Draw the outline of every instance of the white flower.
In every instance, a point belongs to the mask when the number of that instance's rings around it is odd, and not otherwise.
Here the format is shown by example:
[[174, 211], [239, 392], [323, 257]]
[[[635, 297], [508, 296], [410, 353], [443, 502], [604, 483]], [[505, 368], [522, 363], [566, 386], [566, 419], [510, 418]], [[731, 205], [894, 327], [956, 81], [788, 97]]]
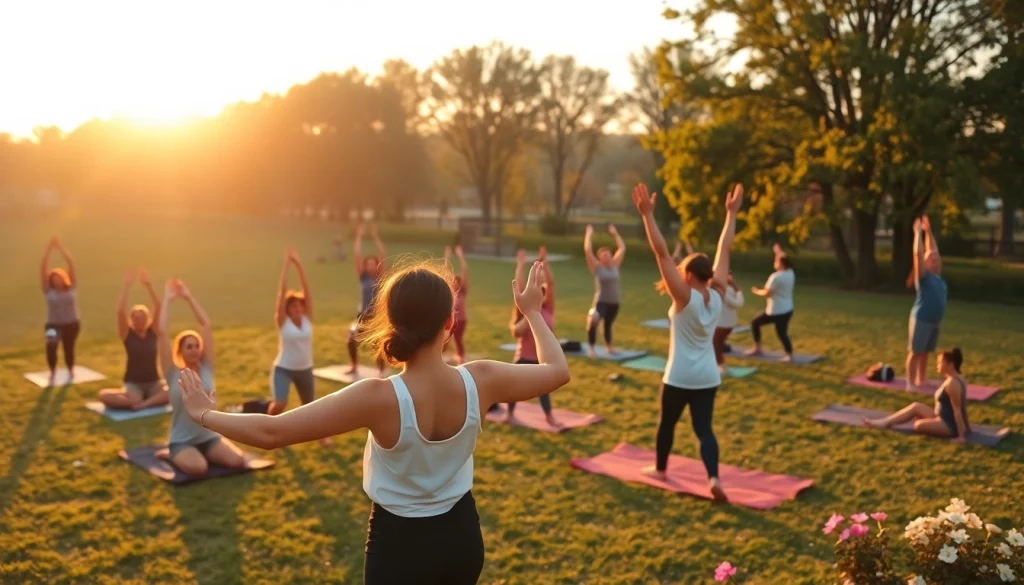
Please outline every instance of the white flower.
[[947, 545], [942, 547], [937, 558], [941, 561], [950, 564], [954, 563], [958, 557], [957, 549]]
[[984, 523], [978, 515], [969, 512], [966, 516], [966, 524], [968, 528], [981, 530], [984, 526]]
[[915, 576], [908, 579], [907, 585], [927, 585], [927, 582], [923, 578], [919, 576]]
[[949, 522], [954, 525], [964, 524], [966, 520], [966, 517], [960, 513], [956, 512], [943, 512], [939, 515], [941, 519]]
[[970, 539], [965, 529], [960, 529], [949, 533], [946, 535], [958, 544], [962, 544]]
[[1011, 568], [1007, 565], [1003, 564], [997, 564], [997, 568], [1001, 581], [1006, 582], [1012, 582], [1016, 581], [1016, 577], [1014, 573]]
[[998, 550], [1003, 556], [1007, 557], [1011, 557], [1013, 553], [1012, 549], [1005, 542], [998, 545]]
[[1001, 528], [996, 525], [992, 524], [985, 524], [985, 528], [989, 534], [999, 534], [1003, 532]]
[[946, 512], [953, 513], [963, 514], [970, 510], [970, 507], [966, 505], [965, 501], [961, 499], [957, 498], [952, 498], [950, 504], [945, 509]]
[[1007, 534], [1006, 539], [1010, 544], [1016, 547], [1024, 547], [1024, 535], [1023, 535], [1015, 529], [1011, 529]]

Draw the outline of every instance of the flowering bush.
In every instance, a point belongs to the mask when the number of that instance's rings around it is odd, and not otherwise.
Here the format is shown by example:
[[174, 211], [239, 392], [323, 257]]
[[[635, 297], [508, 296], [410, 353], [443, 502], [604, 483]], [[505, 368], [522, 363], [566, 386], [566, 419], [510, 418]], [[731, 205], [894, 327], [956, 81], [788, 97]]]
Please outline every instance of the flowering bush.
[[[962, 500], [954, 498], [948, 506], [936, 516], [917, 518], [906, 527], [903, 536], [910, 545], [907, 564], [913, 572], [909, 577], [898, 577], [893, 567], [888, 535], [883, 523], [886, 518], [884, 513], [852, 515], [849, 520], [834, 514], [823, 527], [824, 534], [840, 533], [835, 547], [840, 584], [845, 585], [998, 585], [1024, 580], [1024, 536], [1015, 529], [1004, 533], [998, 526], [984, 523]], [[868, 524], [868, 518], [875, 521], [878, 529], [873, 535]]]

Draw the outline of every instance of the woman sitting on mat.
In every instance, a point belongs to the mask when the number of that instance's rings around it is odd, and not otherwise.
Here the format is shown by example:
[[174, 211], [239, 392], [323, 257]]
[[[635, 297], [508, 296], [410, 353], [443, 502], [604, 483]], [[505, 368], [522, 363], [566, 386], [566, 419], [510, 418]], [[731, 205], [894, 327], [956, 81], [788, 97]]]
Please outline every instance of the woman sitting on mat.
[[[181, 280], [169, 280], [165, 288], [163, 301], [159, 314], [159, 349], [161, 366], [165, 374], [172, 409], [167, 457], [174, 466], [189, 476], [204, 476], [211, 464], [227, 467], [243, 467], [244, 461], [241, 450], [215, 432], [201, 426], [191, 419], [183, 401], [183, 396], [179, 382], [186, 371], [201, 380], [201, 385], [211, 393], [215, 393], [214, 370], [214, 344], [211, 324], [205, 312]], [[201, 333], [191, 330], [181, 331], [171, 344], [167, 333], [168, 327], [169, 303], [176, 298], [183, 298], [191, 309], [199, 325]]]
[[[926, 384], [928, 354], [936, 350], [940, 327], [947, 304], [947, 285], [941, 277], [942, 263], [937, 244], [926, 215], [914, 221], [913, 270], [908, 280], [908, 286], [913, 286], [916, 294], [909, 322], [909, 331], [908, 354], [906, 362], [906, 384], [908, 390], [913, 391]], [[919, 247], [923, 235], [924, 251]]]
[[933, 409], [916, 402], [889, 416], [879, 419], [864, 419], [864, 424], [874, 428], [884, 429], [897, 425], [913, 421], [914, 431], [921, 434], [944, 438], [951, 438], [954, 443], [963, 444], [970, 429], [966, 408], [967, 398], [967, 383], [960, 374], [963, 361], [962, 351], [958, 348], [940, 353], [937, 360], [937, 371], [944, 376], [944, 381], [934, 395], [935, 403]]
[[719, 478], [719, 447], [712, 428], [713, 407], [721, 378], [715, 359], [714, 337], [722, 309], [735, 231], [736, 216], [742, 202], [743, 188], [738, 184], [726, 199], [726, 219], [713, 265], [705, 254], [690, 254], [678, 266], [674, 263], [654, 216], [655, 194], [649, 195], [645, 185], [641, 184], [634, 189], [632, 198], [643, 220], [649, 243], [656, 258], [662, 279], [658, 284], [658, 291], [670, 295], [672, 302], [668, 315], [670, 322], [670, 348], [661, 390], [661, 410], [656, 443], [656, 465], [642, 469], [643, 475], [664, 481], [674, 437], [675, 427], [685, 408], [689, 404], [693, 429], [699, 440], [701, 457], [707, 472], [710, 492], [719, 501], [727, 499]]
[[[455, 324], [452, 330], [452, 336], [455, 346], [454, 365], [464, 364], [466, 357], [465, 346], [463, 341], [467, 323], [466, 301], [469, 285], [469, 269], [461, 246], [456, 246], [454, 250], [460, 265], [460, 273], [454, 277], [455, 296], [454, 305]], [[446, 264], [451, 265], [452, 248], [449, 246], [445, 248], [444, 255]], [[447, 350], [447, 342], [444, 349]]]
[[493, 403], [526, 401], [549, 393], [568, 383], [571, 378], [565, 356], [543, 317], [543, 265], [538, 262], [532, 266], [525, 286], [514, 280], [512, 294], [534, 333], [539, 365], [515, 365], [489, 360], [472, 361], [455, 369], [444, 363], [442, 348], [454, 325], [452, 284], [441, 271], [423, 263], [392, 272], [383, 282], [363, 335], [380, 357], [403, 368], [401, 373], [386, 379], [364, 379], [316, 401], [277, 416], [219, 413], [211, 396], [204, 391], [204, 383], [191, 370], [183, 373], [183, 395], [189, 416], [205, 428], [258, 448], [271, 449], [369, 428], [363, 459], [363, 487], [372, 502], [365, 551], [364, 584], [375, 585], [398, 583], [443, 583], [447, 585], [477, 584], [484, 560], [484, 546], [473, 494], [473, 454], [481, 428], [482, 414]]
[[[360, 287], [361, 298], [360, 307], [355, 322], [350, 326], [347, 347], [352, 366], [348, 373], [355, 378], [359, 375], [358, 346], [357, 340], [363, 321], [370, 319], [369, 312], [375, 304], [379, 277], [386, 267], [384, 259], [386, 254], [375, 225], [371, 223], [369, 227], [369, 232], [375, 246], [377, 255], [364, 258], [362, 254], [362, 242], [364, 234], [364, 227], [361, 222], [356, 229], [353, 257]], [[377, 363], [380, 377], [385, 377], [386, 365], [383, 359], [378, 358]]]
[[[270, 380], [273, 398], [266, 412], [271, 415], [279, 414], [286, 409], [290, 387], [294, 383], [301, 405], [315, 400], [315, 385], [313, 373], [313, 305], [309, 284], [300, 259], [294, 250], [288, 250], [281, 272], [274, 314], [274, 322], [279, 332], [279, 351], [274, 362]], [[294, 264], [301, 286], [302, 291], [288, 290], [288, 270]]]
[[[47, 310], [46, 322], [44, 327], [46, 337], [45, 352], [50, 374], [49, 385], [53, 386], [56, 376], [58, 345], [62, 345], [69, 383], [73, 381], [75, 358], [75, 343], [80, 331], [80, 324], [77, 305], [77, 281], [74, 261], [56, 237], [49, 242], [43, 257], [40, 271], [42, 290], [46, 300]], [[68, 270], [58, 267], [50, 269], [49, 264], [49, 257], [55, 249], [64, 257]]]
[[774, 259], [773, 266], [775, 271], [768, 279], [764, 288], [752, 287], [753, 294], [767, 299], [765, 311], [756, 316], [751, 323], [751, 332], [755, 346], [745, 354], [749, 356], [758, 356], [763, 355], [761, 343], [761, 327], [770, 323], [774, 324], [777, 335], [786, 353], [780, 360], [786, 362], [793, 361], [793, 348], [788, 332], [788, 327], [794, 311], [793, 294], [795, 283], [795, 275], [792, 262], [778, 243], [773, 245]]
[[117, 328], [126, 352], [127, 359], [122, 388], [105, 389], [100, 391], [99, 398], [108, 408], [138, 410], [167, 404], [169, 399], [166, 385], [158, 370], [158, 325], [161, 313], [161, 302], [145, 269], [140, 269], [137, 275], [138, 280], [148, 292], [153, 304], [155, 315], [151, 316], [149, 308], [142, 304], [135, 305], [127, 312], [126, 307], [129, 290], [137, 276], [131, 269], [125, 271], [122, 290], [117, 302], [116, 311]]
[[619, 311], [621, 298], [620, 285], [620, 269], [626, 250], [625, 244], [614, 225], [608, 225], [609, 232], [616, 240], [616, 249], [614, 256], [607, 247], [599, 248], [595, 257], [592, 248], [593, 225], [587, 225], [585, 230], [584, 249], [588, 269], [594, 276], [596, 290], [592, 307], [588, 313], [587, 322], [588, 352], [591, 357], [596, 357], [596, 338], [598, 325], [603, 321], [603, 331], [606, 350], [609, 355], [614, 353], [612, 342], [612, 326]]
[[[727, 340], [732, 331], [736, 327], [738, 320], [737, 312], [744, 304], [744, 298], [742, 292], [735, 283], [733, 274], [729, 271], [727, 285], [724, 293], [722, 311], [714, 335], [713, 341], [716, 360], [720, 374], [728, 377], [728, 369], [725, 365], [725, 354], [727, 350]], [[688, 241], [685, 245], [687, 256], [694, 255], [694, 250]], [[680, 245], [678, 243], [672, 257], [678, 265], [680, 261], [675, 259]]]

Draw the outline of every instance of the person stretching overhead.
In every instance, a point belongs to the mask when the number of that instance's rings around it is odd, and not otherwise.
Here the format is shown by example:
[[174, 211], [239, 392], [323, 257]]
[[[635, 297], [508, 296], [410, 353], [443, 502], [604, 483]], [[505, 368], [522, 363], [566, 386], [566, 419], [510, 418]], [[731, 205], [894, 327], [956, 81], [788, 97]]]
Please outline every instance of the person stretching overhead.
[[649, 244], [656, 258], [661, 278], [657, 288], [661, 292], [670, 296], [672, 302], [668, 314], [670, 322], [670, 348], [661, 390], [661, 409], [656, 442], [656, 465], [642, 469], [644, 475], [664, 481], [677, 423], [685, 408], [689, 404], [693, 430], [700, 442], [700, 454], [708, 476], [709, 490], [715, 499], [720, 501], [728, 499], [719, 479], [719, 447], [712, 428], [714, 404], [721, 377], [715, 361], [714, 337], [722, 309], [730, 262], [730, 254], [735, 234], [736, 217], [743, 199], [743, 188], [738, 184], [726, 198], [726, 218], [713, 264], [705, 254], [690, 254], [677, 266], [669, 252], [654, 216], [656, 194], [649, 194], [645, 185], [641, 184], [634, 189], [632, 198], [643, 220]]
[[472, 361], [455, 369], [444, 362], [442, 348], [454, 324], [452, 283], [444, 277], [446, 271], [424, 262], [390, 272], [382, 283], [363, 335], [381, 358], [402, 367], [402, 372], [387, 379], [364, 379], [320, 399], [277, 416], [217, 412], [215, 402], [193, 370], [182, 373], [182, 392], [189, 417], [203, 428], [257, 448], [272, 449], [369, 428], [363, 459], [363, 487], [371, 502], [365, 550], [364, 581], [367, 585], [416, 584], [472, 585], [478, 581], [484, 563], [484, 545], [472, 490], [475, 446], [482, 428], [482, 413], [495, 403], [529, 400], [554, 391], [571, 381], [568, 365], [557, 339], [546, 325], [542, 312], [543, 266], [535, 262], [526, 283], [513, 282], [512, 294], [535, 336], [539, 365], [515, 365], [489, 360]]
[[603, 321], [603, 332], [607, 354], [614, 354], [612, 340], [612, 326], [619, 311], [621, 299], [620, 282], [620, 270], [626, 249], [625, 244], [614, 225], [609, 225], [608, 230], [616, 242], [616, 250], [614, 256], [607, 247], [599, 248], [595, 257], [592, 248], [593, 225], [587, 225], [585, 230], [584, 249], [588, 269], [594, 276], [596, 290], [592, 307], [588, 313], [587, 322], [588, 350], [591, 357], [596, 357], [595, 345], [598, 325]]
[[[56, 237], [48, 243], [43, 257], [40, 272], [42, 290], [46, 300], [47, 310], [46, 322], [44, 328], [46, 337], [45, 352], [50, 373], [49, 386], [53, 385], [56, 375], [58, 344], [63, 347], [65, 363], [67, 368], [69, 384], [73, 379], [75, 360], [75, 343], [80, 332], [80, 324], [77, 305], [77, 281], [74, 261]], [[49, 257], [55, 249], [64, 257], [68, 270], [58, 267], [49, 269]]]
[[[270, 378], [273, 399], [267, 412], [273, 416], [286, 410], [290, 387], [294, 383], [301, 405], [315, 400], [315, 384], [313, 372], [313, 302], [307, 277], [297, 252], [290, 249], [286, 255], [280, 277], [274, 312], [274, 321], [279, 333], [279, 351], [274, 361]], [[294, 266], [298, 275], [302, 291], [288, 290], [288, 271], [290, 266]]]
[[782, 357], [781, 361], [791, 362], [793, 358], [793, 348], [788, 332], [789, 323], [793, 315], [793, 292], [795, 285], [795, 275], [792, 262], [777, 242], [773, 246], [774, 258], [773, 267], [775, 271], [769, 277], [764, 288], [752, 287], [753, 294], [767, 299], [765, 311], [757, 315], [751, 322], [751, 332], [755, 346], [745, 354], [755, 356], [763, 355], [761, 340], [761, 327], [770, 323], [774, 324], [777, 335], [784, 348], [786, 355]]
[[[714, 349], [719, 371], [722, 376], [728, 376], [728, 369], [725, 365], [725, 355], [727, 351], [727, 340], [732, 331], [736, 327], [738, 320], [737, 312], [744, 304], [744, 298], [742, 292], [735, 283], [733, 273], [729, 271], [727, 284], [723, 298], [724, 304], [714, 336]], [[673, 259], [678, 265], [681, 261], [679, 253], [681, 244], [677, 243], [673, 255]], [[694, 250], [688, 241], [685, 245], [687, 256], [694, 255]]]
[[[362, 241], [364, 233], [364, 227], [361, 222], [356, 229], [353, 257], [360, 287], [361, 297], [360, 307], [355, 322], [350, 326], [347, 347], [352, 366], [348, 373], [354, 377], [358, 376], [358, 338], [362, 322], [372, 317], [369, 312], [373, 307], [378, 288], [378, 281], [381, 274], [386, 268], [384, 259], [386, 254], [375, 225], [371, 223], [369, 227], [369, 232], [375, 246], [377, 255], [364, 258], [362, 254]], [[378, 359], [377, 364], [381, 378], [385, 375], [386, 365], [384, 359]]]
[[[938, 343], [940, 327], [946, 308], [948, 292], [946, 282], [941, 278], [942, 260], [927, 215], [914, 221], [913, 269], [908, 281], [908, 286], [913, 286], [916, 294], [909, 321], [908, 355], [906, 361], [906, 378], [907, 389], [912, 391], [925, 385], [928, 354], [936, 349]], [[920, 250], [922, 235], [924, 240], [924, 250]]]
[[966, 406], [967, 401], [966, 394], [967, 384], [961, 374], [963, 356], [959, 347], [940, 353], [937, 359], [937, 370], [945, 379], [934, 395], [935, 403], [932, 409], [921, 403], [913, 403], [891, 415], [880, 419], [864, 419], [864, 424], [873, 428], [883, 429], [913, 421], [914, 432], [942, 438], [951, 438], [954, 443], [963, 444], [970, 429]]
[[[455, 325], [452, 330], [452, 336], [455, 346], [454, 364], [459, 365], [464, 364], [466, 357], [465, 346], [463, 341], [467, 323], [468, 314], [466, 308], [466, 302], [469, 286], [469, 269], [461, 246], [456, 246], [454, 251], [460, 265], [460, 273], [454, 277], [455, 294], [454, 307]], [[451, 265], [450, 257], [452, 250], [450, 246], [445, 248], [444, 255], [446, 264]]]
[[161, 302], [145, 269], [140, 269], [137, 276], [139, 281], [146, 289], [153, 304], [155, 314], [151, 316], [149, 308], [139, 303], [126, 312], [127, 296], [136, 276], [132, 270], [125, 271], [122, 289], [116, 308], [116, 320], [118, 332], [125, 348], [127, 359], [122, 388], [105, 389], [100, 391], [99, 398], [108, 408], [136, 410], [168, 404], [169, 398], [166, 385], [158, 370], [158, 343]]
[[[511, 333], [516, 340], [516, 347], [513, 360], [515, 364], [538, 364], [536, 343], [531, 332], [530, 324], [516, 305], [513, 305], [512, 318], [509, 325]], [[547, 327], [553, 331], [554, 323], [554, 279], [546, 260], [546, 248], [542, 247], [538, 254], [538, 260], [543, 268], [544, 278], [544, 284], [542, 290], [544, 297], [541, 307], [541, 314]], [[557, 428], [559, 424], [553, 413], [551, 401], [549, 394], [539, 395], [539, 401], [548, 423]], [[517, 255], [514, 281], [523, 282], [523, 268], [526, 262], [526, 252], [520, 248]], [[507, 403], [506, 422], [514, 417], [516, 402]]]

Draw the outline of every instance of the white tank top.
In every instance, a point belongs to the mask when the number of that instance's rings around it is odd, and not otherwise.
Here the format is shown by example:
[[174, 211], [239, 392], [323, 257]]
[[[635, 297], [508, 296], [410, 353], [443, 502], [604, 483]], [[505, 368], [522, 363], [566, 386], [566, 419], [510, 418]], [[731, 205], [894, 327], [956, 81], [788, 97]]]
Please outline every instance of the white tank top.
[[709, 389], [721, 385], [721, 376], [717, 366], [713, 345], [713, 337], [722, 310], [723, 302], [720, 293], [716, 290], [708, 288], [709, 300], [707, 305], [701, 292], [691, 288], [691, 298], [682, 311], [673, 314], [670, 309], [670, 344], [669, 357], [662, 383], [684, 389]]
[[302, 316], [301, 326], [297, 327], [290, 318], [286, 318], [279, 331], [279, 352], [274, 362], [275, 366], [291, 370], [305, 370], [313, 367], [312, 343], [313, 333], [312, 325], [307, 316]]
[[371, 500], [393, 514], [404, 517], [429, 517], [447, 513], [473, 486], [473, 454], [481, 426], [477, 387], [470, 373], [463, 367], [458, 367], [466, 390], [466, 417], [463, 427], [453, 437], [440, 441], [430, 441], [424, 438], [419, 429], [413, 400], [405, 383], [399, 375], [389, 377], [398, 400], [401, 424], [399, 438], [393, 448], [385, 449], [379, 445], [370, 431], [368, 435], [363, 458], [363, 489]]

